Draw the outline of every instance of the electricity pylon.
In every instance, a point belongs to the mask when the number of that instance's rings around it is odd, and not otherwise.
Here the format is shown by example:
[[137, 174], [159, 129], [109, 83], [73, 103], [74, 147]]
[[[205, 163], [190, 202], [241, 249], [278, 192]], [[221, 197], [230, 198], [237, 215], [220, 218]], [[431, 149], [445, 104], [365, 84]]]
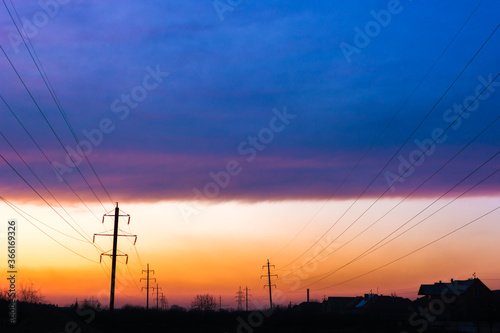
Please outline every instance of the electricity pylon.
[[113, 234], [102, 233], [98, 234], [94, 234], [93, 238], [93, 242], [95, 242], [95, 236], [113, 236], [113, 245], [112, 254], [106, 253], [101, 253], [100, 258], [100, 263], [102, 260], [102, 256], [112, 256], [112, 272], [111, 279], [110, 302], [110, 312], [114, 311], [115, 280], [116, 274], [116, 256], [126, 256], [126, 265], [128, 262], [128, 254], [117, 254], [118, 248], [117, 250], [118, 236], [125, 237], [135, 237], [134, 246], [137, 240], [137, 235], [125, 234], [118, 234], [119, 226], [119, 217], [128, 217], [127, 225], [130, 223], [130, 214], [120, 214], [118, 204], [117, 202], [114, 210], [114, 214], [107, 213], [103, 215], [102, 223], [104, 224], [105, 217], [114, 216], [114, 229]]
[[161, 304], [160, 306], [162, 310], [164, 310], [168, 309], [168, 302], [163, 293], [161, 293], [160, 298], [160, 304]]
[[153, 289], [153, 294], [155, 290], [156, 289], [156, 296], [157, 310], [159, 310], [159, 290], [163, 288], [159, 287], [158, 286], [158, 282], [156, 285], [156, 288], [155, 287], [151, 288]]
[[237, 304], [237, 309], [238, 311], [242, 311], [243, 307], [244, 293], [241, 288], [241, 286], [240, 286], [238, 291], [236, 292], [236, 296], [235, 296]]
[[147, 277], [145, 278], [141, 278], [140, 281], [145, 280], [147, 281], [147, 286], [146, 288], [142, 287], [141, 290], [146, 289], [147, 291], [147, 309], [149, 309], [149, 289], [150, 289], [149, 285], [149, 281], [154, 279], [156, 284], [156, 278], [154, 278], [150, 279], [149, 275], [151, 271], [155, 275], [154, 270], [150, 270], [149, 267], [149, 262], [147, 265], [147, 270], [142, 270], [142, 274], [144, 274], [145, 271], [147, 275]]
[[267, 260], [267, 264], [262, 266], [262, 268], [263, 268], [267, 267], [268, 273], [267, 275], [261, 275], [261, 280], [263, 276], [264, 277], [268, 276], [268, 285], [265, 285], [264, 288], [267, 286], [269, 289], [270, 306], [270, 310], [274, 309], [273, 308], [272, 299], [272, 287], [273, 285], [276, 289], [276, 285], [275, 284], [271, 284], [271, 277], [273, 276], [278, 277], [278, 275], [274, 274], [271, 275], [270, 271], [270, 267], [272, 266], [274, 268], [276, 267], [273, 265], [270, 265], [269, 260], [268, 258]]
[[247, 285], [245, 288], [246, 294], [245, 298], [246, 306], [246, 311], [248, 311], [248, 306], [249, 296], [252, 296], [247, 292], [251, 289], [248, 289]]

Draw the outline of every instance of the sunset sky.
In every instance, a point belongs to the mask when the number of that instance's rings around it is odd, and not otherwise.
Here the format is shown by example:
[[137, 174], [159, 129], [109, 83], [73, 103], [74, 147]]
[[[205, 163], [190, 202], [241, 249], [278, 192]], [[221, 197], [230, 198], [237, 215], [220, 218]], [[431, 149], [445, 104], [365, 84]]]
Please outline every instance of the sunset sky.
[[[92, 243], [93, 234], [110, 232], [113, 220], [101, 216], [113, 211], [116, 201], [131, 221], [120, 220], [121, 233], [138, 235], [136, 246], [126, 237], [119, 238], [119, 250], [129, 256], [128, 266], [122, 257], [118, 258], [117, 305], [145, 303], [145, 270], [148, 263], [170, 304], [188, 305], [197, 293], [221, 295], [224, 308], [236, 308], [234, 296], [239, 286], [250, 288], [254, 309], [267, 306], [262, 267], [268, 258], [275, 267], [275, 303], [301, 302], [310, 288], [312, 299], [377, 292], [415, 298], [420, 284], [478, 276], [491, 289], [500, 289], [500, 261], [497, 247], [500, 230], [499, 113], [500, 103], [498, 1], [280, 1], [96, 1], [12, 1], [0, 6], [0, 153], [0, 196], [5, 200], [0, 206], [1, 267], [6, 268], [6, 244], [7, 218], [18, 220], [18, 268], [20, 281], [39, 287], [48, 302], [64, 305], [92, 295], [108, 305], [111, 259], [99, 254], [112, 249], [111, 237], [99, 237]], [[22, 31], [29, 53], [10, 16]]]

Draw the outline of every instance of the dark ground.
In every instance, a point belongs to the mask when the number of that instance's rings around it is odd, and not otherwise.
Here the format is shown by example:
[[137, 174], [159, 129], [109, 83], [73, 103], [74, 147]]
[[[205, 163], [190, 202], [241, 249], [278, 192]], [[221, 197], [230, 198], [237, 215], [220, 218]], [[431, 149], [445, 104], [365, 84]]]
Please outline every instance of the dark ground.
[[[277, 309], [272, 314], [259, 311], [249, 312], [215, 312], [211, 311], [207, 312], [175, 310], [161, 311], [151, 310], [147, 311], [142, 308], [128, 308], [116, 310], [113, 316], [106, 310], [98, 311], [91, 309], [57, 307], [52, 305], [19, 303], [17, 311], [18, 316], [15, 327], [8, 322], [8, 303], [0, 300], [0, 332], [67, 333], [77, 333], [90, 332], [95, 333], [108, 332], [133, 333], [178, 332], [187, 333], [191, 332], [222, 333], [265, 333], [269, 332], [278, 333], [285, 332], [289, 333], [300, 332], [320, 333], [333, 332], [343, 333], [354, 332], [417, 332], [409, 324], [406, 315], [399, 318], [387, 318], [383, 319], [379, 316], [369, 315], [349, 315], [335, 316], [331, 314], [301, 312], [285, 309]], [[425, 332], [439, 332], [440, 330], [429, 330]]]

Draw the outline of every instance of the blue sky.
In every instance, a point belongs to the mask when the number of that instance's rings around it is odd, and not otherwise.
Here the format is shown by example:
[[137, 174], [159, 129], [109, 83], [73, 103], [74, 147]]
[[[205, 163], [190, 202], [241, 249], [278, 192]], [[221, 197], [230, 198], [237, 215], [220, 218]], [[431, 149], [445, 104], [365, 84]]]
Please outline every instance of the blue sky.
[[[53, 15], [37, 27], [35, 18], [43, 18], [44, 9], [35, 3], [14, 2], [59, 99], [80, 140], [88, 140], [84, 133], [97, 130], [104, 119], [109, 131], [96, 136], [88, 155], [107, 186], [122, 200], [160, 200], [193, 198], [193, 188], [201, 189], [213, 180], [208, 173], [225, 170], [228, 162], [235, 160], [242, 169], [218, 195], [219, 199], [263, 200], [304, 199], [329, 197], [409, 96], [474, 10], [480, 6], [368, 155], [336, 195], [340, 197], [356, 197], [379, 171], [442, 95], [498, 24], [499, 2], [485, 1], [390, 1], [334, 2], [270, 1], [263, 3], [243, 1], [220, 17], [212, 1], [150, 1], [141, 3], [124, 1], [72, 1], [51, 8]], [[387, 169], [397, 175], [398, 168], [418, 146], [413, 140], [425, 141], [432, 137], [432, 131], [449, 126], [454, 103], [464, 104], [482, 83], [497, 74], [500, 36], [497, 31], [411, 139]], [[446, 137], [403, 183], [399, 183], [386, 195], [401, 195], [410, 192], [498, 116], [498, 81], [490, 87], [489, 94], [467, 118], [446, 133]], [[0, 42], [65, 144], [76, 150], [76, 145], [23, 45], [12, 35], [16, 30], [2, 6], [0, 18]], [[68, 167], [63, 152], [2, 54], [0, 92], [53, 161]], [[496, 123], [418, 193], [432, 196], [442, 193], [495, 153], [499, 144], [498, 127]], [[54, 172], [3, 105], [1, 130], [34, 165], [46, 175], [47, 182], [64, 191]], [[4, 187], [20, 196], [31, 192], [4, 163], [0, 168]], [[377, 29], [356, 52], [346, 57], [340, 48], [343, 42], [356, 47], [357, 28], [365, 32], [369, 24]], [[283, 114], [284, 107], [291, 116], [280, 131], [266, 131], [277, 112]], [[470, 180], [472, 184], [498, 168], [498, 159], [494, 159]], [[388, 187], [382, 174], [366, 194], [376, 197]], [[498, 177], [492, 177], [476, 193], [495, 192], [498, 187]], [[85, 185], [73, 167], [64, 175], [83, 191]], [[155, 70], [164, 73], [158, 81], [147, 79], [152, 90], [143, 90], [145, 77]], [[251, 147], [250, 138], [261, 133], [266, 142], [261, 150]], [[377, 23], [373, 13], [388, 12], [388, 6], [395, 12], [383, 24]], [[3, 141], [2, 150], [20, 170], [26, 171]], [[134, 93], [146, 92], [147, 96], [127, 105], [123, 98]], [[93, 185], [97, 182], [84, 162], [80, 167]]]
[[[188, 304], [195, 293], [213, 292], [233, 302], [238, 285], [249, 285], [256, 300], [266, 300], [266, 292], [259, 283], [260, 269], [268, 257], [279, 271], [278, 288], [291, 292], [289, 301], [302, 301], [311, 278], [353, 261], [363, 250], [392, 235], [390, 245], [312, 287], [313, 299], [326, 295], [361, 295], [379, 286], [381, 293], [415, 297], [421, 283], [467, 278], [474, 271], [493, 289], [498, 289], [494, 246], [498, 219], [499, 157], [499, 132], [500, 80], [493, 82], [456, 124], [451, 123], [499, 72], [500, 32], [496, 31], [481, 50], [477, 52], [499, 24], [500, 2], [492, 0], [456, 1], [255, 1], [221, 0], [215, 4], [226, 10], [219, 16], [213, 0], [155, 1], [68, 0], [12, 1], [81, 146], [76, 143], [16, 31], [6, 9], [0, 4], [0, 45], [14, 65], [62, 143], [105, 207], [97, 202], [12, 69], [5, 55], [0, 51], [0, 94], [45, 154], [49, 163], [0, 99], [0, 131], [68, 211], [60, 209], [1, 136], [0, 153], [25, 180], [47, 200], [48, 208], [8, 165], [0, 160], [0, 195], [46, 224], [37, 224], [27, 215], [2, 205], [0, 215], [16, 217], [22, 225], [24, 275], [62, 306], [80, 296], [104, 293], [103, 303], [107, 303], [109, 280], [106, 258], [100, 265], [94, 243], [84, 242], [64, 216], [71, 217], [88, 236], [112, 226], [108, 220], [102, 226], [101, 215], [117, 202], [132, 218], [129, 231], [138, 235], [137, 248], [120, 240], [120, 250], [130, 255], [129, 271], [122, 265], [118, 277], [127, 287], [117, 292], [120, 303], [144, 304], [144, 295], [137, 284], [149, 262], [171, 303]], [[306, 265], [312, 253], [330, 246], [338, 252], [313, 269]], [[433, 245], [391, 266], [354, 280], [356, 276], [426, 245]], [[108, 200], [83, 155], [87, 155], [113, 200]], [[81, 198], [87, 209], [53, 170], [54, 166]], [[286, 280], [286, 272], [303, 265], [306, 269]], [[111, 247], [108, 239], [98, 241], [104, 252]], [[416, 160], [434, 139], [439, 143]], [[295, 277], [301, 281], [300, 289], [290, 290]], [[76, 281], [62, 290], [58, 280]], [[42, 229], [52, 240], [41, 235], [34, 227]], [[476, 227], [460, 228], [473, 220]], [[353, 280], [339, 287], [331, 285]]]

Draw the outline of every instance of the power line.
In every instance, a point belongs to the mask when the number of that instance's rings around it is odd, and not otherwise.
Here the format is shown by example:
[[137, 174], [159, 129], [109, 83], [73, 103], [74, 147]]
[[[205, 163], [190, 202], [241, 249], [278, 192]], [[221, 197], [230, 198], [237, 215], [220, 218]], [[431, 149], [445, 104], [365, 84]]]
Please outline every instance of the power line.
[[24, 87], [31, 99], [34, 103], [40, 113], [52, 132], [56, 138], [60, 145], [66, 153], [82, 178], [103, 208], [106, 212], [106, 209], [94, 190], [92, 188], [80, 169], [67, 149], [64, 145], [59, 137], [50, 123], [42, 110], [38, 104], [18, 72], [5, 51], [0, 44], [0, 48], [14, 71]]
[[[439, 197], [430, 204], [420, 211], [410, 219], [391, 233], [385, 237], [380, 241], [361, 254], [359, 257], [361, 257], [367, 252], [399, 230], [410, 222], [425, 211], [442, 198], [448, 194], [457, 187], [474, 174], [485, 165], [500, 154], [500, 151], [496, 153], [486, 161], [479, 166], [456, 184], [449, 189]], [[341, 248], [345, 246], [359, 236], [375, 224], [374, 223], [368, 227], [344, 244], [327, 255], [332, 254]], [[480, 184], [495, 174], [499, 170], [495, 170], [494, 172], [489, 175], [484, 179], [480, 182], [473, 186], [473, 188]], [[392, 209], [380, 218], [375, 222], [378, 222], [382, 218], [386, 216]], [[325, 258], [325, 257], [317, 260], [319, 261]]]
[[[300, 255], [285, 266], [288, 266], [302, 257], [309, 251], [333, 228], [361, 198], [397, 155], [421, 126], [434, 110], [444, 97], [458, 80], [472, 62], [498, 29], [500, 24], [498, 24], [474, 55], [460, 72], [450, 85], [416, 127], [399, 147], [389, 160], [380, 170], [377, 174], [351, 204], [344, 212], [329, 228], [328, 230], [305, 251]], [[340, 237], [358, 221], [356, 219], [334, 239], [330, 244], [336, 241]], [[398, 177], [398, 181], [404, 174], [406, 174], [409, 169], [407, 169], [403, 174]], [[370, 208], [382, 197], [380, 196], [368, 209]], [[498, 73], [497, 75], [488, 86], [498, 77]], [[390, 188], [390, 187], [383, 193], [385, 194]], [[420, 159], [421, 155], [417, 161]]]
[[129, 265], [126, 265], [127, 271], [128, 269], [129, 274], [131, 277], [134, 284], [139, 291], [140, 292], [142, 293], [142, 290], [141, 289], [135, 280], [131, 271]]
[[[55, 92], [46, 73], [42, 63], [39, 58], [35, 48], [34, 47], [31, 41], [31, 40], [24, 30], [24, 26], [20, 25], [25, 33], [27, 39], [33, 51], [33, 55], [32, 53], [25, 40], [22, 33], [21, 32], [8, 7], [5, 2], [6, 1], [3, 1], [4, 5], [7, 10], [12, 21], [16, 27], [17, 30], [22, 39], [25, 46], [39, 73], [54, 101], [66, 124], [70, 130], [73, 137], [78, 146], [80, 146], [73, 128], [69, 122], [67, 117]], [[112, 201], [111, 197], [110, 197], [109, 193], [105, 187], [92, 164], [89, 160], [86, 154], [83, 154], [94, 174], [101, 185], [104, 191], [110, 200]], [[32, 172], [35, 177], [41, 182], [45, 189], [49, 192], [56, 202], [60, 203], [59, 202], [52, 194], [48, 189], [41, 181], [37, 175], [33, 172]], [[19, 21], [21, 22], [21, 20], [17, 11], [11, 0], [10, 2], [12, 7]], [[140, 260], [140, 258], [137, 250], [135, 246], [133, 243], [134, 249], [139, 260]], [[63, 210], [67, 213], [63, 206], [61, 205], [60, 205]], [[37, 59], [39, 64], [40, 64], [40, 67], [39, 67], [35, 58]], [[32, 171], [30, 167], [25, 163], [28, 168]], [[25, 162], [19, 154], [17, 155]], [[134, 282], [138, 288], [138, 286], [137, 285], [134, 279]], [[47, 159], [49, 163], [50, 163], [50, 159]], [[77, 222], [75, 220], [75, 223], [79, 226]], [[59, 173], [58, 170], [54, 170], [58, 173]], [[69, 187], [69, 184], [64, 180], [67, 184]], [[84, 202], [82, 200], [82, 202], [86, 206]], [[58, 174], [62, 177], [63, 179], [62, 175]], [[85, 179], [82, 174], [83, 179], [84, 178], [85, 181]], [[97, 196], [95, 197], [99, 200]], [[77, 165], [74, 162], [75, 166]], [[72, 216], [68, 214], [70, 217]], [[129, 268], [129, 272], [130, 274], [130, 270]], [[33, 56], [34, 53], [35, 57]], [[88, 182], [87, 185], [89, 185]], [[26, 86], [25, 87], [27, 90]]]
[[396, 239], [414, 228], [422, 223], [442, 210], [448, 206], [452, 203], [460, 198], [469, 192], [477, 187], [500, 171], [500, 169], [496, 169], [491, 173], [480, 181], [449, 202], [444, 205], [437, 210], [420, 221], [408, 229], [394, 237], [388, 241], [374, 249], [364, 255], [365, 256], [375, 251]]
[[[0, 98], [7, 108], [17, 121], [31, 140], [47, 161], [52, 167], [51, 161], [47, 155], [44, 151], [29, 132], [22, 122], [4, 98], [0, 94]], [[64, 177], [58, 170], [54, 168], [54, 171], [60, 176], [63, 181], [73, 193], [87, 209], [99, 222], [100, 220], [77, 193]]]
[[[399, 108], [369, 147], [358, 160], [341, 182], [336, 188], [327, 200], [326, 199], [313, 216], [295, 236], [283, 247], [276, 253], [272, 256], [276, 256], [286, 248], [299, 236], [325, 206], [328, 201], [330, 201], [337, 192], [343, 185], [347, 179], [351, 176], [360, 164], [374, 147], [381, 137], [387, 130], [419, 88], [452, 44], [482, 4], [484, 0], [481, 0], [466, 20], [457, 31], [441, 53], [431, 66], [424, 76], [420, 80]], [[292, 262], [279, 269], [283, 269], [289, 266], [293, 261]]]
[[13, 203], [11, 202], [7, 199], [2, 197], [1, 201], [2, 200], [5, 203], [12, 209], [16, 212], [23, 216], [29, 216], [31, 219], [36, 221], [46, 227], [60, 234], [77, 241], [87, 243], [86, 239], [77, 238], [68, 234], [65, 233], [57, 229], [52, 227], [49, 225], [34, 217], [17, 206]]
[[[78, 147], [80, 148], [80, 144], [78, 140], [74, 130], [66, 116], [51, 84], [39, 58], [33, 45], [29, 37], [21, 23], [21, 25], [23, 30], [35, 54], [38, 61], [42, 67], [43, 73], [37, 63], [24, 38], [24, 37], [4, 0], [2, 0], [7, 11], [18, 32], [19, 33], [28, 52], [45, 84], [60, 113], [69, 129]], [[112, 202], [111, 196], [105, 187], [92, 164], [88, 158], [87, 154], [84, 153], [83, 155], [101, 186], [111, 202]], [[21, 22], [21, 20], [14, 5], [11, 0], [10, 1], [11, 5], [13, 8], [19, 21]]]
[[322, 288], [315, 290], [321, 290], [333, 287], [342, 284], [346, 283], [377, 271], [407, 257], [435, 243], [474, 223], [500, 209], [500, 206], [499, 206], [487, 212], [463, 225], [444, 235], [416, 249], [383, 265], [377, 267], [367, 272], [354, 277], [332, 285]]
[[376, 246], [399, 230], [410, 222], [423, 212], [429, 208], [460, 184], [460, 183], [450, 189], [435, 200], [424, 209], [401, 225], [388, 235], [368, 249], [347, 263], [339, 267], [338, 268], [310, 278], [302, 279], [302, 281], [306, 281], [318, 278], [319, 277], [325, 277], [310, 284], [304, 288], [309, 287], [317, 283], [327, 277], [337, 272], [351, 264], [367, 256], [388, 244], [395, 240], [406, 233], [410, 231], [433, 216], [447, 207], [457, 200], [465, 195], [490, 178], [497, 173], [500, 169], [497, 169], [484, 178], [480, 181], [461, 193], [450, 201], [409, 228], [394, 237], [386, 242], [377, 247]]
[[6, 138], [4, 134], [0, 131], [0, 135], [8, 144], [11, 148], [16, 154], [20, 160], [21, 160], [31, 173], [38, 181], [62, 209], [75, 223], [86, 235], [86, 236], [90, 238], [89, 236], [83, 229], [76, 221], [66, 210], [62, 205], [47, 187], [44, 183], [36, 174], [24, 159], [13, 146], [10, 141]]
[[[381, 220], [412, 195], [462, 153], [467, 148], [474, 142], [496, 122], [500, 119], [500, 115], [491, 122], [472, 139], [432, 174], [388, 211], [374, 222], [366, 228], [342, 245], [318, 260], [315, 263], [320, 261], [347, 245], [357, 238]], [[413, 167], [418, 161], [441, 137], [467, 110], [497, 78], [500, 74], [499, 74], [489, 83], [463, 111], [443, 132], [419, 157], [419, 158], [412, 163], [405, 173]], [[308, 264], [328, 248], [337, 238], [325, 247], [309, 260], [301, 266], [286, 275], [285, 277], [293, 273]], [[367, 208], [353, 223], [357, 221], [390, 189], [390, 185], [375, 201], [372, 205]], [[498, 155], [498, 152], [479, 167], [479, 168], [473, 171], [474, 174], [478, 169]], [[466, 178], [462, 180], [459, 184], [467, 178], [473, 174], [469, 174]], [[403, 173], [400, 177], [401, 177], [405, 174]]]
[[[461, 180], [436, 199], [431, 203], [421, 210], [410, 219], [397, 228], [388, 235], [347, 263], [338, 268], [320, 275], [322, 278], [308, 285], [311, 286], [321, 281], [342, 269], [377, 250], [391, 242], [421, 223], [437, 213], [438, 212], [446, 207], [453, 202], [484, 182], [498, 172], [500, 169], [496, 170], [470, 188], [468, 189], [448, 203], [409, 229], [393, 238], [387, 242], [378, 247], [375, 247], [398, 231], [441, 199], [448, 194], [473, 175], [488, 163], [499, 155], [500, 151], [499, 151], [492, 156], [480, 165]], [[320, 276], [309, 278], [311, 279], [316, 278]]]
[[29, 219], [25, 217], [21, 211], [16, 209], [16, 208], [18, 208], [13, 205], [7, 200], [1, 196], [0, 195], [0, 200], [2, 200], [3, 201], [13, 209], [21, 216], [32, 225], [41, 232], [55, 242], [67, 250], [78, 256], [91, 262], [98, 263], [98, 262], [94, 260], [84, 256], [74, 251], [57, 240], [41, 229]]
[[[140, 267], [144, 267], [144, 265], [141, 256], [140, 256], [136, 246], [129, 238], [127, 238], [131, 244], [133, 248], [135, 254], [139, 262]], [[131, 233], [132, 233], [131, 229], [129, 224], [127, 224], [128, 232]], [[126, 215], [127, 213], [122, 210]]]
[[[442, 137], [465, 112], [482, 94], [498, 77], [500, 74], [499, 72], [492, 80], [476, 97], [457, 117], [447, 128], [442, 131], [442, 132], [427, 148], [409, 167], [406, 171], [399, 175], [395, 182], [402, 178], [426, 153], [429, 149], [435, 145], [438, 140]], [[370, 209], [392, 188], [390, 184], [385, 191], [367, 208], [363, 212], [358, 218], [354, 221], [336, 238], [331, 242], [328, 246], [332, 244], [335, 241], [353, 225]], [[324, 251], [328, 247], [325, 247], [317, 254], [312, 258], [314, 258]], [[486, 129], [499, 119], [498, 118], [489, 125]], [[464, 150], [462, 150], [458, 153], [460, 153]], [[483, 133], [482, 131], [479, 135]], [[455, 158], [456, 156], [452, 157]]]
[[[89, 242], [91, 241], [87, 239], [86, 239], [84, 235], [83, 235], [73, 226], [41, 195], [12, 165], [6, 160], [4, 156], [0, 153], [0, 159], [1, 157], [8, 166], [30, 187], [51, 209], [65, 222], [81, 236], [85, 241], [93, 245], [93, 247], [97, 250], [101, 250], [94, 244]], [[7, 203], [6, 199], [3, 201]], [[41, 230], [41, 229], [37, 227], [37, 229]], [[75, 253], [77, 252], [71, 251]]]
[[[73, 229], [81, 236], [85, 239], [86, 239], [84, 235], [82, 234], [57, 211], [40, 193], [22, 176], [13, 165], [8, 162], [6, 158], [0, 153], [0, 158], [18, 175], [32, 191], [34, 191], [48, 206], [62, 219]], [[89, 242], [90, 244], [90, 240], [86, 240]]]

